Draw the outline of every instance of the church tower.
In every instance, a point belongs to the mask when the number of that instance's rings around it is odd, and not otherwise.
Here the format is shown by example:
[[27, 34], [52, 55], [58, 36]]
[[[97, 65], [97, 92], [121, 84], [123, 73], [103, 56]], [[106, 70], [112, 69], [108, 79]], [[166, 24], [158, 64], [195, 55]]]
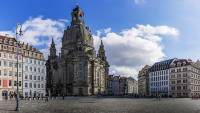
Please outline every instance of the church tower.
[[102, 77], [104, 77], [105, 83], [104, 81], [103, 85], [105, 88], [105, 92], [108, 93], [108, 89], [107, 91], [108, 87], [108, 80], [107, 82], [108, 78], [109, 72], [108, 74], [109, 70], [109, 64], [106, 57], [105, 52], [103, 41], [101, 39], [101, 41], [98, 52], [97, 56], [101, 61], [102, 65], [103, 63], [103, 69], [102, 67], [103, 73]]
[[46, 86], [47, 94], [49, 94], [49, 96], [52, 96], [56, 94], [54, 93], [58, 91], [55, 90], [57, 89], [56, 86], [57, 81], [55, 76], [53, 76], [57, 73], [58, 65], [56, 51], [56, 46], [54, 41], [52, 37], [52, 42], [50, 46], [49, 52], [50, 54], [48, 57], [48, 59], [46, 63], [47, 75], [46, 82], [47, 80], [46, 84], [47, 82]]
[[99, 57], [102, 61], [106, 61], [107, 60], [105, 55], [104, 44], [103, 46], [103, 41], [101, 39], [101, 43], [99, 48], [97, 57]]
[[51, 59], [55, 59], [57, 57], [56, 54], [56, 48], [53, 37], [52, 40], [52, 42], [50, 48], [50, 57]]

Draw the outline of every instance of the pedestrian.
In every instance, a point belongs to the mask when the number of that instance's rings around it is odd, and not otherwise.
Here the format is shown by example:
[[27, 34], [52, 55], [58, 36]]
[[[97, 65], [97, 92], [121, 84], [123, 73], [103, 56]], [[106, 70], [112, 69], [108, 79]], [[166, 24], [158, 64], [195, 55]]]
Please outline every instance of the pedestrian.
[[158, 99], [160, 102], [161, 98], [161, 95], [159, 94]]
[[65, 99], [65, 95], [63, 93], [62, 97], [63, 101]]

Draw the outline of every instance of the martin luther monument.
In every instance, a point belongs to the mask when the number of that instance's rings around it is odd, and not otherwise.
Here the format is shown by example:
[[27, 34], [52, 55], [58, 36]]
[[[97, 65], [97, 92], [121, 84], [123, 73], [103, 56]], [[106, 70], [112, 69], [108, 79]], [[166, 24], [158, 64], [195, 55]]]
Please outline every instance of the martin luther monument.
[[93, 44], [93, 38], [90, 31], [89, 27], [86, 26], [84, 22], [84, 13], [79, 6], [76, 6], [71, 13], [72, 20], [71, 21], [71, 25], [67, 27], [64, 33], [62, 40], [61, 54], [57, 57], [56, 50], [56, 46], [53, 39], [50, 47], [50, 54], [46, 63], [47, 73], [47, 93], [51, 96], [63, 95], [70, 96], [85, 96], [103, 94], [107, 94], [107, 78], [109, 69], [109, 65], [106, 58], [103, 42], [101, 42], [97, 55]]

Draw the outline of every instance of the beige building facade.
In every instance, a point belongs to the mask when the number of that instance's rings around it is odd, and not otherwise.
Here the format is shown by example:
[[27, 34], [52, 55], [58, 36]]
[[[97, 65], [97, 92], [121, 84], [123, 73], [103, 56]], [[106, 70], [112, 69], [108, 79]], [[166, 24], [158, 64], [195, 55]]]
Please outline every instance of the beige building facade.
[[200, 96], [200, 66], [198, 62], [194, 62], [190, 60], [184, 59], [176, 59], [171, 65], [170, 72], [171, 70], [170, 77], [170, 95], [173, 97], [185, 97]]
[[[6, 36], [0, 36], [0, 99], [8, 99], [9, 97], [14, 95], [15, 92], [16, 94], [17, 78], [17, 74], [19, 77], [19, 89], [20, 97], [25, 97], [24, 89], [25, 90], [26, 90], [24, 82], [25, 78], [24, 79], [25, 68], [25, 64], [28, 63], [26, 59], [28, 58], [38, 60], [43, 62], [45, 61], [42, 53], [35, 48], [27, 44], [21, 43], [19, 42], [14, 38]], [[17, 64], [17, 44], [19, 44], [18, 65]], [[44, 94], [45, 92], [45, 86], [41, 89]], [[42, 76], [44, 77], [45, 80], [46, 75], [44, 72]], [[43, 67], [45, 73], [45, 66], [43, 63]], [[17, 72], [17, 65], [18, 67], [18, 75]], [[42, 84], [45, 84], [45, 81], [43, 81], [44, 83]]]

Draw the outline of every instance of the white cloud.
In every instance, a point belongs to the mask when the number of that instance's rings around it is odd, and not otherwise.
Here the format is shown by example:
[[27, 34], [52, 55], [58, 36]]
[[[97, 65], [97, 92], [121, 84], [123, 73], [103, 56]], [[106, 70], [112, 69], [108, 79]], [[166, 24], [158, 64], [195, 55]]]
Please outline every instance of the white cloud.
[[43, 45], [44, 46], [45, 44], [48, 45], [47, 42], [50, 42], [52, 37], [53, 37], [56, 42], [61, 42], [61, 38], [63, 35], [63, 31], [65, 27], [65, 23], [63, 21], [48, 19], [43, 19], [42, 17], [39, 17], [35, 18], [31, 18], [23, 23], [22, 26], [23, 26], [23, 30], [24, 34], [23, 35], [19, 40], [25, 42], [26, 42], [35, 46], [39, 46]]
[[138, 70], [143, 66], [147, 64], [151, 64], [164, 58], [165, 57], [165, 53], [163, 51], [164, 46], [161, 42], [163, 37], [178, 37], [179, 33], [178, 30], [172, 27], [165, 26], [137, 25], [138, 26], [129, 29], [123, 30], [119, 33], [112, 32], [111, 30], [103, 36], [99, 35], [99, 34], [103, 34], [102, 33], [98, 31], [98, 34], [94, 36], [94, 43], [97, 50], [98, 47], [101, 39], [103, 40], [110, 65], [111, 65], [110, 72], [111, 74], [115, 73], [125, 75], [127, 76], [134, 75], [136, 79], [136, 77]]
[[[59, 53], [62, 43], [61, 45], [61, 41], [63, 34], [63, 30], [64, 32], [66, 22], [68, 22], [67, 20], [61, 19], [55, 20], [47, 18], [46, 19], [40, 16], [40, 17], [33, 18], [29, 18], [28, 20], [23, 23], [22, 24], [23, 36], [18, 38], [20, 39], [19, 40], [23, 42], [28, 43], [36, 47], [40, 47], [40, 49], [44, 54], [47, 59], [47, 57], [49, 52], [49, 48], [51, 41], [52, 37], [57, 45], [57, 49]], [[14, 34], [15, 31], [0, 31], [0, 34], [4, 34], [2, 35], [8, 34], [12, 36], [16, 36]]]

